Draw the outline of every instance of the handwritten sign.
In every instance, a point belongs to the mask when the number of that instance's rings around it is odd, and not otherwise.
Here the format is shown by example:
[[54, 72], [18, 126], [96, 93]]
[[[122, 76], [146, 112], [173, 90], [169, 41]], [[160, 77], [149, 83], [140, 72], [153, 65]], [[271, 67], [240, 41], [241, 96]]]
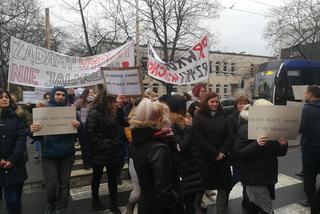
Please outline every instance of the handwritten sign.
[[105, 83], [107, 90], [108, 94], [113, 95], [139, 96], [142, 94], [142, 82], [139, 69], [135, 67], [130, 67], [132, 68], [101, 68], [105, 81]]
[[134, 65], [134, 44], [132, 41], [108, 52], [98, 55], [86, 57], [78, 57], [70, 56], [55, 52], [23, 41], [11, 36], [8, 82], [20, 85], [36, 87], [51, 88], [55, 86], [62, 86], [69, 88], [87, 86], [104, 83], [100, 72], [100, 67], [128, 67]]
[[292, 85], [292, 88], [295, 100], [302, 100], [304, 99], [304, 95], [307, 90], [308, 86], [309, 85]]
[[72, 126], [72, 120], [76, 120], [76, 109], [73, 107], [44, 107], [42, 108], [33, 108], [33, 122], [36, 123], [40, 124], [42, 126], [40, 130], [32, 134], [35, 136], [53, 135], [66, 134], [77, 133], [77, 129]]
[[208, 79], [210, 66], [209, 65], [209, 41], [207, 36], [205, 36], [200, 38], [198, 42], [182, 56], [178, 60], [167, 63], [163, 62], [154, 50], [150, 44], [148, 48], [148, 69], [147, 74], [153, 78], [168, 83], [176, 85], [182, 85], [195, 83], [203, 81]]
[[262, 136], [266, 136], [270, 140], [277, 140], [281, 137], [288, 139], [295, 139], [298, 135], [302, 112], [302, 106], [251, 106], [249, 110], [248, 139], [257, 139]]
[[35, 92], [33, 91], [23, 91], [23, 102], [21, 102], [25, 104], [29, 103], [33, 103], [33, 104], [38, 102], [42, 99], [39, 100], [36, 100], [35, 97]]

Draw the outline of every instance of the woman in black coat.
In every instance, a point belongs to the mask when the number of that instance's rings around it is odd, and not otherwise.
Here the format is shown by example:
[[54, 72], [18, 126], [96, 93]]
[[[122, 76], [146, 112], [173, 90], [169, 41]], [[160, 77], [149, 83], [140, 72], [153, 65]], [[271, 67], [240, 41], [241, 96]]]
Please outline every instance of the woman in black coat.
[[[272, 214], [273, 201], [275, 198], [275, 184], [277, 183], [278, 169], [278, 163], [277, 156], [284, 156], [287, 152], [288, 144], [285, 138], [281, 138], [277, 141], [273, 141], [269, 140], [265, 137], [261, 137], [257, 140], [248, 140], [248, 115], [249, 104], [240, 113], [241, 120], [240, 121], [240, 127], [234, 147], [234, 153], [240, 161], [240, 179], [245, 188], [249, 201], [248, 214]], [[256, 101], [254, 105], [273, 105], [269, 101], [261, 99]]]
[[108, 186], [110, 195], [110, 210], [114, 213], [121, 213], [117, 204], [117, 171], [119, 170], [119, 166], [121, 153], [121, 146], [119, 140], [120, 126], [124, 124], [121, 106], [115, 107], [115, 98], [106, 95], [105, 89], [99, 92], [99, 94], [93, 104], [92, 108], [87, 117], [86, 121], [89, 143], [89, 160], [92, 166], [93, 172], [91, 187], [93, 200], [92, 205], [93, 209], [97, 211], [106, 209], [106, 206], [102, 204], [99, 198], [99, 188], [104, 167], [107, 167]]
[[153, 103], [150, 99], [144, 98], [137, 107], [134, 117], [130, 122], [132, 128], [133, 146], [132, 153], [134, 165], [138, 176], [141, 192], [138, 208], [138, 214], [184, 214], [184, 209], [181, 196], [177, 155], [178, 152], [172, 134], [170, 127], [169, 114], [169, 109], [165, 104], [159, 103]]
[[201, 169], [202, 179], [206, 190], [218, 190], [217, 201], [217, 213], [224, 213], [227, 197], [227, 189], [229, 188], [231, 181], [231, 173], [227, 155], [230, 150], [230, 146], [231, 141], [227, 125], [227, 119], [223, 111], [217, 94], [213, 92], [209, 92], [201, 102], [199, 111], [195, 116], [193, 123], [193, 130], [194, 138], [198, 147], [201, 159], [203, 160], [203, 165]]
[[184, 201], [186, 208], [186, 214], [195, 214], [195, 201], [197, 192], [203, 194], [203, 190], [204, 191], [200, 172], [201, 162], [199, 158], [199, 154], [193, 139], [192, 134], [192, 128], [191, 123], [193, 122], [186, 117], [186, 102], [184, 97], [180, 95], [174, 95], [168, 98], [167, 103], [171, 112], [170, 113], [170, 120], [172, 124], [171, 126], [174, 136], [174, 138], [179, 147], [181, 159], [180, 168], [181, 185]]
[[[232, 138], [232, 149], [237, 137], [237, 136], [240, 126], [240, 117], [239, 115], [241, 111], [245, 106], [246, 105], [250, 104], [250, 101], [246, 96], [242, 95], [236, 99], [234, 106], [234, 110], [232, 114], [227, 116], [229, 117], [227, 118], [229, 133], [231, 134]], [[240, 177], [239, 162], [234, 156], [232, 150], [229, 154], [230, 158], [230, 162], [232, 166], [233, 171], [232, 176], [232, 182], [229, 190], [228, 191], [228, 196], [232, 189], [240, 180]], [[244, 188], [243, 191], [243, 196], [242, 205], [243, 207], [247, 207], [249, 203]]]
[[23, 187], [24, 182], [27, 178], [27, 173], [26, 171], [24, 154], [26, 147], [26, 129], [23, 120], [16, 115], [15, 111], [10, 94], [10, 93], [4, 90], [0, 89], [0, 160], [0, 185], [4, 191], [4, 195], [6, 202], [6, 206], [9, 214], [21, 214], [21, 195]]

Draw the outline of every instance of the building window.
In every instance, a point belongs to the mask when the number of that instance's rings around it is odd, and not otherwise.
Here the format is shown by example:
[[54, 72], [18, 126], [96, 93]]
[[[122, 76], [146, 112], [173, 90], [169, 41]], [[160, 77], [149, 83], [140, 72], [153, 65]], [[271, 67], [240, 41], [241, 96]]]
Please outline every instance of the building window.
[[228, 72], [228, 64], [229, 63], [225, 62], [223, 64], [223, 72]]
[[228, 93], [228, 85], [224, 85], [224, 95], [227, 95]]
[[231, 63], [231, 73], [234, 73], [235, 71], [235, 63]]
[[209, 70], [210, 68], [209, 72], [212, 73], [213, 73], [212, 63], [214, 62], [210, 61], [209, 62], [210, 67]]
[[160, 84], [156, 83], [153, 83], [153, 92], [158, 93], [158, 85]]
[[172, 92], [175, 92], [176, 94], [177, 90], [177, 86], [175, 86], [177, 85], [173, 86]]
[[256, 68], [255, 64], [250, 64], [250, 71], [253, 72], [255, 71], [255, 66]]
[[216, 93], [219, 94], [220, 92], [220, 84], [216, 84]]
[[220, 63], [221, 62], [217, 61], [215, 67], [215, 69], [216, 73], [220, 73]]
[[149, 88], [149, 83], [143, 83], [143, 85], [144, 91]]

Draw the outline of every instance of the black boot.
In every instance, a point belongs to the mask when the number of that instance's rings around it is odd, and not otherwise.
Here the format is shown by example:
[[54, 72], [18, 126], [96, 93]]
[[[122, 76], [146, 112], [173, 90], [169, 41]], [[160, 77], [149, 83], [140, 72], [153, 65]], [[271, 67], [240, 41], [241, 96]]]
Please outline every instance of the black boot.
[[114, 205], [110, 205], [110, 211], [115, 214], [122, 214], [119, 208], [117, 207], [119, 206]]
[[107, 209], [107, 207], [102, 203], [101, 202], [99, 198], [93, 198], [92, 203], [92, 207], [94, 211], [102, 211]]

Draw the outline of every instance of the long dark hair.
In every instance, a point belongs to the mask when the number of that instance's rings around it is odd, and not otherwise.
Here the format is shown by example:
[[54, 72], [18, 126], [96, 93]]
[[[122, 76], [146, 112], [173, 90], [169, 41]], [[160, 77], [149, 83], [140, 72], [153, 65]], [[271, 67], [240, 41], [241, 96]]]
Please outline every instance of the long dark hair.
[[95, 100], [94, 101], [92, 107], [92, 109], [97, 109], [105, 111], [106, 115], [109, 116], [114, 116], [115, 112], [114, 104], [115, 102], [115, 97], [109, 96], [107, 96], [105, 87], [99, 93]]
[[8, 95], [9, 99], [9, 107], [7, 108], [16, 108], [16, 105], [13, 100], [11, 96], [10, 92], [4, 89], [0, 88], [0, 95], [3, 95], [1, 94], [6, 93]]
[[85, 88], [85, 89], [82, 93], [79, 98], [86, 99], [88, 97], [90, 89], [93, 89], [91, 88]]
[[186, 101], [184, 97], [180, 95], [176, 94], [177, 95], [170, 96], [167, 101], [167, 104], [169, 108], [172, 113], [176, 113], [185, 116], [186, 112]]
[[223, 112], [223, 111], [218, 94], [214, 92], [210, 92], [206, 94], [205, 97], [201, 100], [200, 104], [200, 108], [199, 112], [203, 114], [209, 115], [211, 110], [208, 104], [208, 101], [213, 98], [218, 98], [219, 104], [219, 108], [218, 106], [217, 112]]

